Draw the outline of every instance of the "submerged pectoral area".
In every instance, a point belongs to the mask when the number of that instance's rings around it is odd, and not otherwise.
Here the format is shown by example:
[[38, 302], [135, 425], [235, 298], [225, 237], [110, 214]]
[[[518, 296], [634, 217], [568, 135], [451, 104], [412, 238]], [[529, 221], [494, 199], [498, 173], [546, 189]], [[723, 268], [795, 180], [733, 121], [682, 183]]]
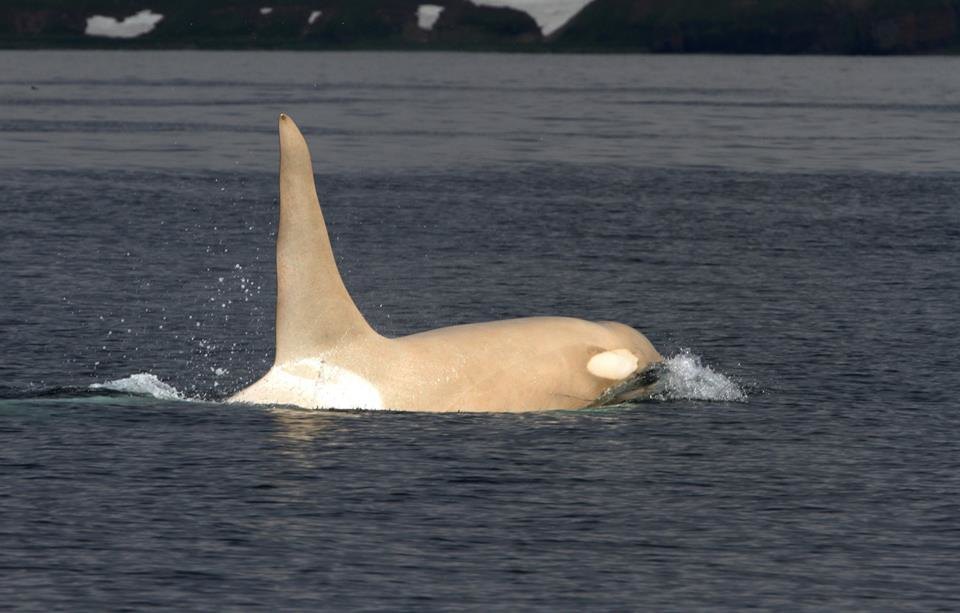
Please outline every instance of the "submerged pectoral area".
[[277, 298], [275, 364], [259, 381], [233, 396], [229, 401], [262, 404], [287, 404], [314, 409], [388, 409], [430, 411], [521, 411], [582, 408], [636, 396], [653, 375], [643, 369], [663, 359], [641, 333], [622, 324], [557, 317], [542, 317], [453, 326], [390, 340], [377, 334], [356, 307], [338, 271], [316, 191], [310, 154], [303, 136], [291, 118], [281, 114], [279, 125], [280, 143], [280, 219], [277, 240]]

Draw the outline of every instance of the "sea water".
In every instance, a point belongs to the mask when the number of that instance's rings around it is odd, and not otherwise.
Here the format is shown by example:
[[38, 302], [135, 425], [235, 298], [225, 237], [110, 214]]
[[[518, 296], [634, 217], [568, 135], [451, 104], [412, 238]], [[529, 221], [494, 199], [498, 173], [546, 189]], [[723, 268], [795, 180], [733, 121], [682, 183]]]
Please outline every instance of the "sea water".
[[[960, 491], [956, 367], [960, 332], [960, 59], [228, 52], [1, 52], [0, 57], [0, 275], [0, 602], [15, 609], [330, 609], [334, 610], [875, 609], [953, 610], [960, 606]], [[598, 410], [507, 415], [320, 411], [225, 405], [219, 401], [264, 373], [272, 360], [277, 162], [276, 121], [280, 111], [295, 117], [312, 146], [320, 196], [344, 280], [373, 327], [390, 336], [472, 321], [551, 314], [623, 321], [643, 331], [669, 360], [659, 394], [641, 403]]]

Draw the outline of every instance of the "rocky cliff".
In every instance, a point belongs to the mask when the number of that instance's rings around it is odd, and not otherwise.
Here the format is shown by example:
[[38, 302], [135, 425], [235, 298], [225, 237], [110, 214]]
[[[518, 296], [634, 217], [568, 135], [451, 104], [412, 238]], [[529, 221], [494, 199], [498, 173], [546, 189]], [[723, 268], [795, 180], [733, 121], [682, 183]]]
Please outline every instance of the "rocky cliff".
[[543, 29], [522, 7], [549, 10], [549, 0], [523, 0], [490, 2], [461, 0], [212, 0], [203, 3], [184, 0], [6, 0], [0, 7], [0, 47], [297, 48], [311, 49], [392, 48], [485, 49], [511, 50], [778, 53], [892, 53], [951, 52], [960, 49], [960, 0], [603, 0], [583, 1], [583, 8], [557, 29]]

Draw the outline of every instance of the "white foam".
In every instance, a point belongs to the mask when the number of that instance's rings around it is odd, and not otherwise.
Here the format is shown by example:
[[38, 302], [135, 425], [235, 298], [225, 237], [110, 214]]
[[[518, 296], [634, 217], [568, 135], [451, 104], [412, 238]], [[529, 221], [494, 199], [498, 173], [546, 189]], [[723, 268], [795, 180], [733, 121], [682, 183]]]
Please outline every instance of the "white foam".
[[592, 0], [478, 0], [474, 3], [482, 6], [507, 7], [523, 11], [530, 15], [537, 23], [544, 35], [548, 36], [565, 24]]
[[748, 397], [737, 384], [727, 377], [702, 364], [701, 357], [685, 352], [664, 360], [667, 370], [658, 383], [654, 398], [673, 400], [743, 401]]
[[163, 15], [155, 13], [148, 9], [139, 12], [120, 21], [112, 17], [96, 15], [87, 18], [85, 34], [89, 36], [126, 39], [135, 38], [151, 31], [163, 19]]
[[270, 14], [275, 10], [271, 7], [263, 7], [259, 9], [260, 14], [265, 16]]
[[432, 30], [441, 13], [444, 9], [444, 7], [430, 4], [424, 4], [419, 6], [417, 10], [418, 26], [424, 30]]
[[313, 25], [322, 15], [322, 11], [318, 10], [313, 10], [310, 14], [308, 18], [308, 24]]
[[104, 383], [97, 383], [89, 385], [89, 389], [103, 389], [153, 397], [162, 400], [185, 400], [183, 394], [172, 386], [161, 381], [154, 375], [149, 373], [138, 373], [125, 378], [108, 381]]

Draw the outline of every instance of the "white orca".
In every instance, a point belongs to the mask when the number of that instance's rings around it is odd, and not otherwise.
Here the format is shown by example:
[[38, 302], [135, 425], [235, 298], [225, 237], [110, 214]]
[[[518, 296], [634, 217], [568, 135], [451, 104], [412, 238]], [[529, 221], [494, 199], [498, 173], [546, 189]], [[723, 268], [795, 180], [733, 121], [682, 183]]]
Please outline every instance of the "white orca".
[[301, 133], [290, 116], [280, 115], [280, 217], [277, 241], [277, 290], [275, 362], [262, 378], [229, 398], [230, 402], [295, 405], [306, 408], [383, 409], [441, 412], [464, 411], [500, 412], [582, 408], [627, 400], [642, 395], [657, 378], [661, 356], [640, 332], [616, 322], [595, 322], [563, 317], [538, 317], [453, 326], [390, 339], [373, 330], [353, 302], [339, 274], [317, 195], [310, 153]]

